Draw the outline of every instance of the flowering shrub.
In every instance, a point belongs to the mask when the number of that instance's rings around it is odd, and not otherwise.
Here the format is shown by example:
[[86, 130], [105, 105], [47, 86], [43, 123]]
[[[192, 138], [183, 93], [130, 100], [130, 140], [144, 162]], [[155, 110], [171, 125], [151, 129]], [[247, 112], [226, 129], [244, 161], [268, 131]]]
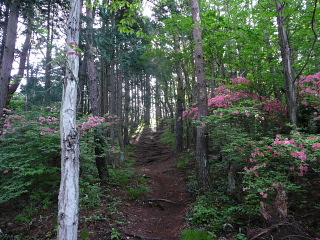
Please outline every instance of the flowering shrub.
[[300, 120], [300, 125], [305, 128], [306, 131], [315, 133], [319, 133], [320, 129], [319, 130], [320, 124], [320, 71], [318, 74], [301, 77], [301, 81], [297, 82], [298, 95], [299, 93], [300, 110], [299, 114]]
[[[239, 113], [245, 111], [246, 116], [250, 117], [249, 109], [254, 108], [256, 113], [253, 115], [259, 114], [270, 125], [265, 125], [268, 129], [272, 128], [270, 124], [277, 125], [283, 125], [286, 115], [287, 111], [285, 107], [279, 99], [268, 98], [264, 96], [259, 96], [256, 94], [252, 93], [247, 89], [245, 87], [246, 85], [250, 85], [250, 81], [244, 78], [236, 78], [230, 80], [231, 84], [230, 86], [221, 86], [215, 89], [214, 94], [215, 97], [209, 99], [208, 104], [209, 112], [215, 114], [219, 111], [221, 113], [221, 109], [228, 109], [232, 108], [234, 113], [238, 114]], [[197, 113], [198, 109], [196, 105], [188, 111], [183, 112], [183, 117], [191, 117], [194, 121], [197, 117]], [[221, 119], [224, 116], [220, 115]]]
[[[294, 192], [299, 190], [301, 181], [298, 180], [303, 177], [308, 177], [311, 172], [319, 172], [320, 154], [319, 145], [320, 147], [320, 136], [304, 135], [296, 133], [289, 138], [279, 135], [277, 135], [275, 139], [265, 138], [259, 141], [255, 141], [248, 143], [251, 149], [251, 153], [247, 158], [247, 166], [245, 166], [243, 170], [244, 177], [243, 184], [244, 182], [243, 190], [247, 195], [247, 200], [262, 200], [274, 195], [275, 187], [276, 183], [283, 183], [286, 189], [290, 192]], [[240, 153], [244, 150], [239, 148], [235, 150]]]
[[8, 114], [5, 119], [3, 129], [0, 135], [0, 168], [3, 173], [0, 179], [0, 187], [3, 191], [0, 197], [0, 203], [5, 202], [22, 194], [27, 194], [32, 198], [36, 196], [39, 199], [49, 201], [53, 192], [48, 189], [57, 189], [59, 184], [60, 142], [59, 135], [55, 133], [58, 126], [57, 117], [58, 111], [52, 112], [50, 117], [43, 118], [36, 115], [40, 112], [26, 112], [25, 115], [12, 114], [11, 110], [5, 110]]
[[[50, 107], [41, 109], [37, 111], [24, 112], [24, 116], [14, 113], [6, 108], [6, 112], [3, 129], [0, 133], [0, 170], [2, 174], [0, 178], [0, 187], [5, 191], [0, 197], [0, 203], [5, 202], [27, 192], [31, 196], [37, 196], [42, 199], [46, 197], [50, 198], [51, 194], [57, 192], [60, 178], [60, 145], [59, 122], [59, 109], [56, 107]], [[91, 167], [84, 167], [85, 171], [91, 171], [96, 172], [92, 166], [95, 166], [94, 161], [95, 154], [93, 150], [95, 146], [94, 135], [95, 131], [100, 128], [101, 132], [113, 123], [117, 121], [117, 116], [106, 115], [103, 117], [88, 116], [80, 120], [78, 125], [81, 138], [81, 165], [91, 165]], [[115, 147], [109, 145], [106, 138], [102, 138], [104, 142], [100, 143], [105, 155], [109, 154], [113, 154], [117, 152]], [[47, 190], [52, 188], [52, 192]]]

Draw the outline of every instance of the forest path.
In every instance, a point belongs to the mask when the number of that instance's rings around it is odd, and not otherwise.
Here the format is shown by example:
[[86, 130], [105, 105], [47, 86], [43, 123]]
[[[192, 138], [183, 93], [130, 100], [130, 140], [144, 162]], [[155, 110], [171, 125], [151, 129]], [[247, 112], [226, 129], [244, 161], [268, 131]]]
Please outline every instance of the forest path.
[[137, 150], [136, 171], [148, 179], [147, 186], [149, 190], [147, 195], [140, 197], [138, 201], [132, 201], [121, 210], [127, 220], [127, 224], [124, 228], [128, 239], [146, 239], [176, 240], [180, 239], [181, 232], [186, 226], [185, 218], [189, 204], [193, 201], [187, 190], [187, 171], [177, 167], [178, 159], [167, 146], [160, 142], [161, 137], [164, 131], [164, 126], [157, 128], [149, 128], [144, 130], [133, 142]]

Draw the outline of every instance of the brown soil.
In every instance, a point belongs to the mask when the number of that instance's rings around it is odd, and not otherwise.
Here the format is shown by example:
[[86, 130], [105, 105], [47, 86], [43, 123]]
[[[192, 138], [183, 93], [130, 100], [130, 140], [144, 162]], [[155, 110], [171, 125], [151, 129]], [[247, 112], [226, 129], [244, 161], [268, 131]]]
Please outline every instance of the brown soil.
[[180, 239], [180, 234], [182, 230], [186, 225], [185, 217], [188, 210], [188, 206], [192, 200], [190, 195], [187, 190], [187, 173], [177, 166], [178, 161], [169, 148], [163, 144], [159, 142], [163, 129], [149, 129], [146, 131], [134, 141], [137, 149], [137, 172], [148, 179], [148, 183], [149, 193], [145, 196], [141, 197], [138, 201], [131, 202], [122, 209], [128, 223], [124, 230], [129, 235], [127, 239], [140, 239], [133, 236], [136, 235], [140, 236], [140, 238], [149, 239], [175, 240]]

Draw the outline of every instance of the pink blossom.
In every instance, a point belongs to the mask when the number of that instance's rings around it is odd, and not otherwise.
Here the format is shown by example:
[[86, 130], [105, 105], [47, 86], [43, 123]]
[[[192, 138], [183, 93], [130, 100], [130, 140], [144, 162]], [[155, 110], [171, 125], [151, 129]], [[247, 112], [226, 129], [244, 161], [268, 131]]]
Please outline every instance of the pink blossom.
[[308, 166], [300, 166], [300, 170], [303, 172], [307, 172], [308, 170]]
[[312, 146], [315, 150], [320, 149], [320, 143], [317, 144]]
[[44, 132], [39, 133], [42, 135], [46, 135], [46, 133]]
[[4, 170], [3, 173], [9, 173], [9, 170]]
[[206, 124], [205, 123], [201, 123], [201, 126], [206, 126]]
[[263, 198], [267, 198], [268, 196], [268, 194], [264, 192], [260, 192], [260, 194]]
[[247, 188], [243, 187], [242, 189], [243, 191], [247, 191]]
[[234, 111], [233, 114], [238, 114], [240, 112], [238, 111]]

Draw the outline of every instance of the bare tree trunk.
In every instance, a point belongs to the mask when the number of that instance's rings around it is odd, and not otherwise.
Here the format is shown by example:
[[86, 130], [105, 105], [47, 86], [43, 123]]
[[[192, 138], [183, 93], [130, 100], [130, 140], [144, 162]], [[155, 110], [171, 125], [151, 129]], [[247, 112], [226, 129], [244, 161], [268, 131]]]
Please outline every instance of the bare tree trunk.
[[77, 95], [79, 64], [79, 56], [75, 49], [78, 45], [79, 39], [80, 17], [81, 1], [75, 0], [70, 0], [70, 12], [67, 29], [67, 60], [66, 73], [62, 101], [60, 126], [61, 134], [61, 179], [59, 195], [58, 220], [58, 240], [77, 240], [78, 226], [79, 184], [79, 159], [80, 155], [79, 142], [79, 137], [76, 126]]
[[285, 81], [286, 89], [286, 95], [288, 111], [289, 120], [295, 130], [297, 123], [297, 115], [298, 105], [296, 93], [295, 79], [294, 70], [293, 72], [292, 54], [289, 43], [288, 34], [286, 27], [285, 12], [284, 10], [285, 4], [284, 2], [279, 2], [279, 0], [276, 0], [276, 7], [278, 15], [277, 16], [278, 32], [280, 40], [279, 44], [281, 49], [282, 63], [284, 70]]
[[[191, 0], [191, 6], [193, 21], [195, 25], [193, 32], [193, 38], [195, 43], [194, 52], [194, 57], [198, 87], [198, 120], [201, 121], [205, 119], [208, 115], [207, 93], [207, 89], [205, 69], [205, 65], [203, 52], [202, 39], [202, 29], [200, 25], [200, 11], [198, 3], [198, 0]], [[196, 149], [196, 158], [198, 165], [198, 171], [199, 185], [202, 191], [211, 189], [212, 184], [209, 172], [208, 160], [207, 147], [208, 142], [207, 135], [207, 130], [205, 126], [197, 126]]]
[[[92, 113], [95, 116], [101, 116], [101, 110], [100, 87], [100, 83], [94, 61], [95, 55], [94, 57], [93, 34], [94, 10], [86, 6], [87, 28], [86, 35], [88, 47], [88, 51], [87, 70], [89, 81], [89, 96]], [[102, 133], [98, 131], [95, 131], [95, 135], [94, 139], [96, 144], [95, 149], [95, 158], [96, 166], [98, 170], [99, 177], [102, 181], [106, 181], [109, 176], [108, 168], [105, 157], [103, 155], [103, 148], [102, 150], [103, 142]]]
[[144, 119], [147, 125], [148, 124], [149, 126], [150, 122], [150, 118], [151, 104], [151, 98], [150, 83], [151, 79], [150, 78], [150, 74], [148, 73], [146, 73], [146, 77], [145, 90], [145, 112]]
[[5, 8], [5, 10], [3, 14], [4, 16], [4, 20], [2, 26], [2, 37], [0, 49], [0, 69], [2, 69], [2, 65], [4, 50], [5, 49], [6, 37], [8, 23], [9, 15], [9, 10], [10, 10], [8, 2], [3, 3], [3, 5]]
[[87, 58], [86, 54], [85, 54], [82, 61], [79, 72], [79, 85], [78, 102], [77, 111], [80, 115], [81, 117], [84, 113], [85, 115], [85, 109], [84, 107], [85, 103], [84, 101], [85, 97], [84, 98], [85, 90], [85, 86], [87, 74], [86, 75], [87, 63]]
[[[33, 14], [32, 10], [30, 10], [28, 18], [27, 28], [25, 40], [20, 53], [20, 59], [19, 63], [18, 74], [14, 77], [13, 82], [13, 83], [9, 85], [9, 95], [7, 99], [6, 105], [8, 105], [9, 104], [13, 94], [15, 93], [19, 86], [22, 78], [23, 78], [27, 60], [28, 54], [30, 47], [31, 43], [32, 27], [33, 18]], [[33, 5], [32, 3], [29, 9], [32, 9]]]
[[[176, 113], [176, 129], [175, 127], [176, 133], [176, 149], [175, 147], [176, 152], [182, 152], [183, 150], [183, 137], [184, 133], [183, 124], [183, 119], [182, 121], [183, 114], [184, 98], [185, 100], [183, 81], [182, 66], [181, 61], [179, 58], [178, 61], [176, 65], [177, 67], [177, 92]], [[178, 54], [180, 53], [179, 38], [176, 34], [174, 36], [175, 53]]]
[[10, 12], [8, 22], [6, 35], [5, 46], [3, 54], [2, 65], [0, 79], [0, 120], [3, 115], [3, 109], [5, 108], [7, 100], [10, 80], [11, 71], [14, 58], [15, 44], [17, 36], [17, 28], [19, 13], [19, 7], [18, 7], [20, 0], [12, 0], [11, 5]]
[[118, 137], [120, 149], [120, 164], [124, 163], [126, 159], [125, 152], [125, 147], [123, 135], [123, 94], [122, 90], [123, 76], [123, 72], [121, 71], [119, 71], [118, 78], [117, 97], [118, 95], [117, 106], [118, 106], [117, 113], [120, 119], [117, 125], [118, 131]]
[[124, 143], [125, 145], [129, 144], [129, 119], [130, 101], [130, 93], [129, 78], [127, 77], [125, 77], [125, 84], [124, 89], [125, 87], [124, 99], [125, 97], [124, 104], [124, 118], [123, 133]]
[[51, 90], [50, 92], [51, 86], [51, 79], [52, 63], [51, 65], [52, 57], [52, 51], [53, 31], [53, 25], [51, 22], [51, 1], [49, 1], [48, 6], [47, 26], [47, 42], [46, 51], [45, 70], [45, 92], [46, 90], [45, 99], [45, 104], [47, 104], [50, 102]]
[[101, 95], [102, 115], [108, 113], [109, 107], [109, 83], [108, 79], [110, 79], [110, 64], [109, 66], [103, 58], [101, 60]]
[[156, 79], [155, 94], [155, 103], [156, 119], [156, 123], [158, 127], [159, 123], [159, 119], [162, 118], [161, 110], [161, 106], [160, 101], [161, 103], [160, 97], [161, 99], [159, 85], [159, 81], [160, 80]]

